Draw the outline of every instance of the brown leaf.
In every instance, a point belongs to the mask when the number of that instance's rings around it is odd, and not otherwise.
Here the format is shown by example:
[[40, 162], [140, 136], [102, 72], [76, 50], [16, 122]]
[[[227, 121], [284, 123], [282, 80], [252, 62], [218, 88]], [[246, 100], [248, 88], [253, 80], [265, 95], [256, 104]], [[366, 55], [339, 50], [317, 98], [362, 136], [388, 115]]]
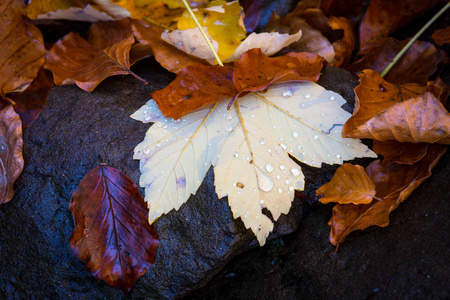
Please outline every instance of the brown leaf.
[[164, 30], [156, 26], [149, 25], [137, 20], [132, 20], [132, 29], [137, 41], [144, 46], [150, 47], [153, 51], [156, 60], [165, 68], [171, 72], [177, 73], [181, 71], [184, 67], [196, 64], [210, 65], [206, 61], [187, 54], [161, 39], [161, 35]]
[[42, 34], [37, 27], [33, 25], [29, 19], [25, 17], [25, 3], [21, 0], [0, 1], [0, 39], [1, 43], [0, 52], [0, 95], [4, 95], [13, 91], [32, 82], [45, 60], [45, 51]]
[[450, 43], [450, 26], [443, 29], [435, 30], [433, 34], [432, 33], [432, 38], [435, 43], [441, 46], [445, 44]]
[[[430, 75], [434, 73], [439, 65], [445, 62], [447, 56], [445, 52], [435, 48], [435, 46], [429, 43], [421, 41], [415, 41], [412, 45], [387, 74], [383, 79], [394, 84], [402, 84], [409, 83], [426, 84]], [[376, 71], [381, 74], [387, 66], [406, 44], [410, 40], [398, 41], [393, 38], [382, 38], [375, 42], [367, 49], [366, 54], [359, 60], [355, 62], [347, 68], [350, 71], [357, 72], [366, 69], [371, 69]]]
[[208, 66], [201, 64], [197, 64], [188, 66], [181, 70], [178, 74], [175, 80], [163, 89], [153, 93], [152, 96], [165, 116], [177, 119], [186, 114], [199, 108], [204, 107], [222, 100], [233, 98], [238, 92], [234, 86], [232, 78], [233, 74], [233, 69], [228, 67], [212, 66]]
[[330, 237], [330, 242], [335, 245], [342, 243], [349, 233], [355, 230], [363, 230], [370, 226], [374, 225], [384, 227], [389, 224], [389, 216], [390, 212], [396, 209], [400, 203], [407, 199], [414, 190], [427, 178], [431, 175], [431, 169], [435, 166], [446, 150], [446, 146], [436, 144], [430, 146], [427, 155], [420, 161], [412, 165], [408, 165], [392, 164], [388, 166], [381, 164], [379, 159], [372, 163], [366, 168], [366, 172], [375, 185], [377, 193], [376, 196], [384, 200], [375, 200], [369, 204], [356, 205], [352, 204], [337, 204], [333, 209], [333, 215], [328, 224], [331, 228]]
[[91, 92], [106, 78], [115, 75], [121, 75], [130, 74], [142, 81], [145, 82], [130, 70], [129, 54], [131, 47], [134, 43], [134, 37], [131, 35], [110, 47], [103, 50], [95, 50], [90, 43], [85, 40], [75, 33], [70, 33], [57, 42], [47, 54], [46, 59], [45, 68], [53, 72], [55, 84], [60, 85], [75, 84], [84, 90]]
[[24, 162], [22, 152], [23, 141], [22, 136], [22, 127], [20, 117], [14, 110], [12, 106], [8, 106], [0, 112], [0, 190], [0, 205], [9, 202], [14, 196], [13, 184], [23, 170]]
[[87, 41], [91, 44], [92, 48], [96, 50], [101, 50], [112, 47], [113, 45], [122, 41], [126, 39], [133, 34], [131, 27], [131, 22], [129, 18], [125, 18], [120, 20], [114, 21], [100, 21], [95, 23], [91, 25], [89, 29]]
[[371, 202], [375, 194], [375, 186], [365, 172], [363, 167], [346, 163], [338, 168], [330, 181], [316, 190], [316, 196], [323, 194], [325, 195], [319, 200], [324, 204], [332, 202], [336, 202], [342, 204], [352, 203], [357, 205], [360, 204], [366, 204]]
[[382, 113], [395, 104], [400, 104], [404, 101], [412, 98], [416, 98], [428, 92], [432, 92], [436, 95], [441, 94], [441, 87], [431, 84], [424, 86], [413, 84], [395, 85], [383, 80], [377, 72], [372, 70], [364, 70], [360, 75], [360, 85], [355, 88], [356, 100], [356, 105], [353, 114], [344, 125], [342, 133], [343, 137], [350, 137], [359, 138], [373, 136], [367, 132], [372, 132], [372, 128], [367, 127], [366, 124], [373, 118]]
[[365, 54], [372, 43], [376, 41], [380, 38], [386, 37], [404, 25], [432, 7], [442, 0], [415, 1], [417, 0], [390, 1], [379, 0], [371, 0], [365, 16], [360, 25], [360, 54]]
[[383, 141], [373, 140], [373, 151], [378, 154], [383, 156], [382, 164], [387, 165], [394, 163], [410, 165], [415, 163], [421, 160], [427, 153], [430, 144], [426, 143], [402, 143], [394, 140], [388, 141]]
[[342, 39], [337, 40], [333, 42], [333, 46], [335, 53], [335, 59], [334, 66], [339, 67], [345, 66], [349, 63], [353, 53], [355, 45], [355, 34], [353, 26], [351, 22], [347, 19], [342, 17], [338, 17], [330, 16], [328, 21], [331, 29], [336, 30], [343, 30], [343, 35]]
[[315, 82], [319, 79], [320, 73], [323, 67], [323, 58], [316, 54], [303, 52], [299, 53], [291, 52], [284, 56], [270, 58], [263, 54], [260, 49], [256, 48], [246, 51], [235, 64], [235, 69], [233, 75], [233, 79], [234, 85], [239, 92], [239, 94], [243, 92], [258, 91], [264, 90], [271, 84], [282, 82], [297, 81], [311, 81]]
[[362, 12], [362, 8], [363, 0], [320, 0], [320, 7], [326, 16], [331, 16], [344, 17], [354, 22], [359, 18]]
[[[14, 107], [15, 111], [19, 114], [22, 121], [22, 127], [25, 128], [29, 126], [39, 116], [47, 101], [50, 91], [53, 86], [53, 78], [51, 72], [47, 71], [42, 66], [37, 76], [25, 91], [21, 93], [14, 93], [6, 95], [6, 97], [15, 102]], [[2, 109], [11, 103], [7, 100], [0, 97], [0, 109]]]
[[120, 289], [126, 294], [131, 290], [138, 278], [142, 276], [154, 262], [156, 249], [159, 244], [159, 239], [154, 227], [150, 226], [147, 219], [148, 213], [146, 206], [137, 186], [124, 174], [118, 170], [108, 166], [100, 165], [90, 171], [83, 179], [72, 195], [70, 207], [75, 219], [75, 228], [69, 240], [71, 248], [76, 256], [87, 263], [87, 269], [98, 279], [104, 279], [108, 284]]
[[186, 67], [178, 74], [176, 79], [164, 89], [155, 92], [151, 94], [164, 115], [176, 119], [196, 109], [227, 99], [243, 96], [251, 91], [260, 91], [265, 89], [273, 83], [292, 81], [317, 81], [323, 66], [323, 58], [317, 55], [309, 53], [290, 53], [281, 57], [269, 58], [262, 54], [260, 49], [255, 48], [245, 52], [235, 64], [235, 69], [227, 67], [207, 66], [200, 64]]

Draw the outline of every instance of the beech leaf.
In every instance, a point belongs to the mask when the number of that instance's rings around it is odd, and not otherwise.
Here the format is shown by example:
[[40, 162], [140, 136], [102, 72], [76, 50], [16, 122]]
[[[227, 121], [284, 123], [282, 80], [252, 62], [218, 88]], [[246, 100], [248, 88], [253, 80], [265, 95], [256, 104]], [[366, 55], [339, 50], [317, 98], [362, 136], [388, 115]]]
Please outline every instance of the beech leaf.
[[388, 166], [381, 164], [379, 159], [372, 163], [365, 170], [367, 174], [374, 184], [377, 192], [376, 196], [383, 200], [375, 200], [369, 204], [353, 205], [355, 204], [338, 204], [333, 207], [333, 215], [328, 224], [331, 228], [330, 237], [330, 242], [335, 245], [342, 243], [349, 233], [355, 230], [363, 230], [370, 226], [374, 225], [384, 227], [389, 224], [389, 214], [398, 207], [399, 204], [409, 197], [412, 192], [427, 178], [431, 175], [431, 170], [437, 163], [448, 147], [441, 145], [435, 144], [430, 146], [428, 152], [424, 158], [412, 165], [403, 165], [394, 163]]
[[24, 86], [30, 84], [37, 75], [40, 68], [45, 63], [45, 51], [42, 34], [38, 28], [25, 16], [25, 3], [20, 0], [0, 1], [0, 39], [1, 43], [0, 62], [0, 96], [4, 95]]
[[144, 140], [135, 149], [134, 158], [140, 160], [141, 177], [140, 184], [146, 191], [145, 199], [150, 205], [149, 220], [152, 222], [173, 209], [178, 209], [190, 196], [196, 192], [210, 166], [214, 166], [216, 191], [219, 197], [227, 196], [234, 218], [240, 217], [247, 228], [251, 228], [262, 246], [273, 227], [273, 222], [263, 212], [263, 208], [268, 208], [274, 220], [288, 212], [294, 196], [294, 190], [302, 190], [304, 186], [304, 177], [300, 168], [289, 156], [290, 154], [302, 162], [319, 168], [323, 163], [333, 164], [357, 157], [373, 157], [377, 156], [358, 140], [341, 138], [341, 127], [350, 115], [340, 107], [346, 102], [341, 96], [310, 82], [300, 83], [283, 83], [270, 86], [265, 93], [249, 94], [236, 100], [232, 108], [227, 110], [228, 101], [222, 101], [210, 107], [197, 110], [175, 121], [164, 116], [154, 101], [150, 101], [131, 117], [138, 120], [155, 123], [148, 131]]
[[330, 181], [316, 190], [316, 195], [324, 194], [324, 196], [319, 200], [324, 204], [332, 202], [336, 202], [342, 204], [346, 204], [350, 203], [357, 204], [366, 204], [371, 202], [376, 192], [375, 190], [375, 186], [365, 172], [363, 167], [346, 163], [338, 168]]
[[109, 285], [119, 288], [126, 294], [131, 290], [138, 278], [144, 275], [147, 270], [154, 262], [156, 249], [159, 244], [159, 239], [155, 230], [147, 221], [147, 209], [137, 186], [124, 174], [118, 170], [108, 166], [100, 165], [91, 170], [82, 180], [72, 195], [70, 207], [75, 219], [75, 228], [69, 240], [71, 248], [76, 256], [87, 263], [87, 268], [96, 278], [105, 280]]
[[55, 85], [65, 85], [74, 83], [82, 89], [91, 92], [106, 78], [115, 75], [131, 74], [140, 80], [146, 82], [131, 71], [129, 57], [130, 50], [135, 41], [132, 33], [126, 38], [108, 48], [101, 50], [97, 50], [88, 42], [75, 33], [71, 32], [62, 39], [57, 42], [47, 54], [47, 60], [45, 64], [45, 68], [53, 72]]
[[22, 151], [23, 144], [22, 133], [22, 124], [19, 115], [14, 110], [12, 106], [8, 106], [0, 112], [0, 190], [0, 205], [8, 202], [13, 198], [14, 194], [13, 185], [15, 181], [19, 176], [23, 169], [24, 165], [24, 161]]

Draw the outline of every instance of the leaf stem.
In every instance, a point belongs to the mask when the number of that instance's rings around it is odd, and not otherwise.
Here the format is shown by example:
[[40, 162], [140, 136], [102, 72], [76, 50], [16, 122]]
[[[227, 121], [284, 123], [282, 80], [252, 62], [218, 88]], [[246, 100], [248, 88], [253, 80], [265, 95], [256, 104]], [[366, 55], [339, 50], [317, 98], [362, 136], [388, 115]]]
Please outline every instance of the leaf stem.
[[419, 30], [403, 48], [394, 58], [390, 64], [385, 68], [381, 74], [381, 77], [383, 77], [387, 74], [403, 55], [409, 48], [418, 38], [429, 26], [447, 10], [450, 6], [450, 2], [449, 2], [428, 22]]
[[208, 46], [212, 52], [214, 56], [217, 61], [218, 65], [223, 66], [223, 64], [214, 48], [211, 43], [206, 33], [203, 29], [201, 25], [196, 17], [193, 12], [186, 0], [182, 0], [182, 1], [189, 13], [191, 17], [194, 21], [197, 27], [198, 27], [204, 38], [207, 43]]

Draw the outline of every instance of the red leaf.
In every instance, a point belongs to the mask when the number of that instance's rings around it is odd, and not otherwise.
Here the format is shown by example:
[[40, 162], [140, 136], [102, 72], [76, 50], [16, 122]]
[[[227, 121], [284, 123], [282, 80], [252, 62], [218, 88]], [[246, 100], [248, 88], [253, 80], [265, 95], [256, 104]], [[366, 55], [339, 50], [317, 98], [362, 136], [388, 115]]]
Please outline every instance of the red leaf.
[[[44, 107], [48, 99], [48, 96], [53, 85], [53, 78], [51, 73], [43, 68], [41, 68], [37, 76], [28, 88], [23, 93], [12, 93], [7, 95], [7, 97], [15, 102], [14, 107], [15, 111], [19, 114], [22, 121], [22, 126], [24, 129], [37, 119]], [[10, 104], [10, 102], [0, 97], [0, 110]]]
[[78, 258], [86, 262], [88, 270], [98, 279], [104, 279], [108, 284], [120, 289], [126, 294], [130, 291], [139, 277], [143, 275], [154, 262], [156, 249], [159, 244], [159, 238], [154, 228], [147, 221], [148, 213], [146, 206], [137, 186], [124, 174], [118, 170], [108, 166], [99, 165], [86, 175], [73, 193], [70, 205], [75, 221], [75, 228], [69, 241], [72, 250]]

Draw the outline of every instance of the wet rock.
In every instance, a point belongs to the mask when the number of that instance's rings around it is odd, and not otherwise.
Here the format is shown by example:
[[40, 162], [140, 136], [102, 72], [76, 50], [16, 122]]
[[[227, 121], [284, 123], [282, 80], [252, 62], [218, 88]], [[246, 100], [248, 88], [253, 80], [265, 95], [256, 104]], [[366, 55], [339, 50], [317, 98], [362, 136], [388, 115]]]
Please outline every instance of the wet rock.
[[[11, 202], [0, 206], [0, 299], [39, 299], [89, 299], [102, 298], [115, 299], [123, 297], [121, 292], [94, 278], [85, 268], [85, 263], [75, 258], [70, 249], [68, 241], [74, 227], [73, 218], [69, 208], [72, 193], [85, 174], [97, 165], [99, 154], [108, 165], [119, 169], [129, 176], [134, 182], [138, 182], [139, 174], [138, 162], [132, 159], [134, 147], [143, 139], [148, 126], [128, 117], [149, 99], [149, 93], [165, 86], [173, 79], [173, 75], [165, 71], [151, 59], [140, 63], [134, 71], [149, 81], [149, 85], [145, 86], [130, 76], [117, 76], [106, 80], [92, 93], [84, 92], [75, 86], [55, 87], [51, 92], [48, 103], [40, 116], [24, 133], [24, 148], [25, 168], [16, 185], [16, 195]], [[213, 173], [211, 169], [197, 194], [178, 210], [162, 217], [155, 223], [161, 241], [155, 263], [138, 282], [127, 298], [133, 299], [152, 298], [178, 298], [203, 285], [225, 266], [232, 257], [258, 244], [252, 233], [245, 228], [240, 220], [234, 220], [226, 199], [218, 199], [215, 192]], [[302, 218], [303, 207], [297, 198], [289, 215], [281, 217], [271, 238], [290, 233], [297, 229]], [[324, 76], [322, 84], [326, 86], [338, 76], [342, 82], [339, 88], [355, 84], [346, 79], [346, 71], [339, 70], [337, 75]], [[332, 173], [325, 176], [316, 173], [326, 180]], [[308, 192], [312, 193], [312, 186]]]

